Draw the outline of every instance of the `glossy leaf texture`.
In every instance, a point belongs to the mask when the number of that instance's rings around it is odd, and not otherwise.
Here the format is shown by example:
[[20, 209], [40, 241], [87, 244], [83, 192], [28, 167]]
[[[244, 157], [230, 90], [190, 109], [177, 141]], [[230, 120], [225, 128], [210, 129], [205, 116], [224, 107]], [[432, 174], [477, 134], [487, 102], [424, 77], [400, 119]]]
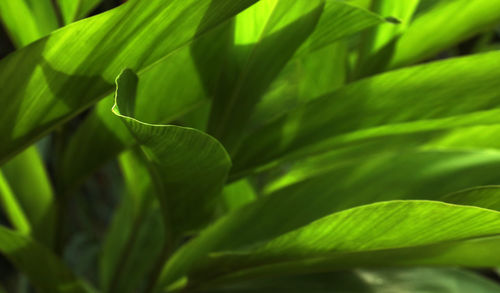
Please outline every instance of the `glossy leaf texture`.
[[27, 236], [11, 230], [4, 227], [0, 227], [0, 252], [7, 257], [16, 268], [27, 276], [31, 283], [39, 292], [46, 293], [91, 293], [95, 292], [90, 286], [78, 278], [64, 265], [60, 259], [44, 246], [37, 243]]
[[[193, 42], [190, 46], [184, 47], [167, 56], [151, 68], [141, 74], [141, 81], [138, 85], [137, 92], [136, 106], [138, 118], [144, 118], [149, 122], [164, 124], [179, 120], [184, 115], [194, 110], [209, 104], [212, 93], [213, 82], [206, 81], [205, 75], [216, 79], [220, 74], [221, 69], [219, 65], [222, 61], [220, 56], [224, 56], [227, 50], [227, 44], [232, 38], [232, 22], [226, 22]], [[73, 190], [92, 172], [118, 155], [122, 151], [135, 145], [135, 141], [123, 123], [108, 113], [114, 102], [114, 97], [110, 96], [100, 101], [72, 136], [63, 154], [61, 172], [62, 189], [66, 192]]]
[[171, 243], [177, 243], [179, 237], [203, 227], [213, 219], [218, 205], [221, 200], [220, 193], [224, 184], [231, 165], [230, 157], [220, 143], [212, 137], [196, 129], [170, 125], [155, 125], [140, 121], [134, 118], [135, 108], [135, 101], [138, 79], [137, 75], [130, 70], [124, 70], [117, 79], [116, 103], [112, 110], [127, 126], [141, 148], [147, 162], [150, 175], [163, 210], [165, 221], [166, 236]]
[[[423, 199], [442, 200], [465, 205], [474, 205], [477, 201], [469, 196], [470, 202], [465, 199], [447, 198], [442, 195], [461, 189], [495, 183], [500, 165], [498, 152], [468, 151], [445, 151], [441, 150], [409, 151], [398, 153], [387, 152], [372, 156], [363, 155], [367, 150], [378, 149], [377, 145], [369, 145], [369, 148], [354, 150], [333, 152], [292, 166], [289, 174], [281, 177], [271, 183], [264, 190], [270, 193], [256, 201], [230, 213], [211, 227], [202, 232], [200, 236], [178, 251], [164, 269], [164, 276], [166, 284], [187, 273], [198, 262], [209, 253], [222, 250], [236, 250], [242, 247], [254, 245], [301, 227], [320, 218], [344, 209], [380, 201], [399, 199]], [[493, 208], [491, 204], [483, 207]], [[237, 238], [232, 236], [238, 234]]]
[[114, 79], [125, 66], [138, 71], [154, 67], [155, 63], [170, 53], [189, 44], [192, 40], [207, 32], [255, 2], [255, 0], [244, 0], [227, 2], [219, 0], [187, 1], [137, 1], [128, 2], [117, 8], [92, 18], [85, 19], [62, 29], [26, 47], [11, 54], [0, 61], [0, 86], [2, 90], [0, 97], [0, 104], [7, 105], [0, 119], [1, 128], [0, 145], [0, 161], [2, 162], [45, 134], [57, 125], [67, 120], [112, 92]]
[[[500, 99], [497, 80], [500, 75], [499, 69], [500, 55], [497, 51], [427, 64], [385, 73], [350, 84], [340, 89], [294, 109], [246, 137], [243, 144], [245, 146], [234, 158], [235, 172], [264, 164], [308, 147], [313, 147], [317, 151], [330, 149], [337, 144], [348, 141], [352, 143], [360, 140], [398, 134], [447, 129], [459, 127], [492, 124], [498, 123], [498, 110], [496, 106]], [[413, 107], [405, 107], [410, 103]]]
[[[498, 263], [497, 250], [490, 248], [471, 261], [470, 254], [475, 246], [482, 250], [485, 241], [498, 242], [497, 238], [499, 226], [500, 212], [475, 207], [451, 205], [440, 202], [422, 201], [393, 201], [372, 204], [342, 211], [320, 219], [308, 225], [252, 248], [231, 252], [214, 253], [210, 262], [211, 272], [205, 270], [198, 276], [205, 279], [209, 273], [214, 278], [229, 274], [226, 279], [248, 278], [265, 275], [321, 271], [332, 269], [365, 266], [402, 265], [407, 264], [491, 266]], [[469, 255], [461, 255], [453, 248], [463, 246], [468, 245]], [[443, 247], [448, 248], [444, 256], [436, 256], [443, 251]], [[214, 271], [213, 267], [219, 267], [220, 271]]]
[[343, 272], [325, 273], [291, 277], [267, 278], [223, 286], [219, 289], [213, 289], [201, 290], [201, 292], [220, 293], [226, 292], [269, 293], [285, 290], [287, 292], [300, 293], [304, 292], [319, 293], [341, 292], [346, 293], [394, 293], [401, 292], [424, 293], [461, 293], [476, 292], [481, 293], [500, 292], [500, 287], [492, 281], [466, 270], [452, 269], [418, 268], [400, 268], [396, 269], [358, 269], [351, 272]]

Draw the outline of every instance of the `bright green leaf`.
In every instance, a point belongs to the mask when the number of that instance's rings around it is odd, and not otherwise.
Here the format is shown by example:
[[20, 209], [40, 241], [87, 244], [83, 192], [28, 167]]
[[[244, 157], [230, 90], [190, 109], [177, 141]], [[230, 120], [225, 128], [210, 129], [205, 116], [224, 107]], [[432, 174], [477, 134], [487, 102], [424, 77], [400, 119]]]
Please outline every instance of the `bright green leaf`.
[[234, 157], [235, 173], [251, 166], [257, 166], [287, 155], [292, 152], [316, 145], [315, 152], [328, 150], [341, 143], [360, 141], [364, 139], [414, 132], [447, 129], [463, 126], [494, 124], [499, 122], [497, 105], [500, 101], [499, 86], [497, 81], [500, 76], [500, 52], [493, 52], [484, 54], [442, 61], [386, 73], [348, 85], [332, 93], [312, 101], [290, 112], [250, 135], [243, 141], [244, 148]]
[[10, 223], [16, 230], [25, 235], [31, 234], [31, 227], [28, 219], [8, 182], [2, 172], [0, 170], [0, 201], [2, 208]]
[[0, 97], [0, 104], [7, 105], [0, 118], [0, 161], [4, 161], [59, 124], [67, 120], [112, 92], [113, 88], [113, 80], [123, 68], [127, 67], [144, 72], [146, 68], [153, 68], [155, 63], [169, 54], [187, 45], [194, 39], [215, 27], [255, 2], [255, 0], [221, 1], [198, 0], [168, 1], [139, 1], [135, 0], [100, 15], [83, 20], [59, 30], [35, 43], [12, 54], [0, 61], [0, 86], [2, 90]]
[[230, 56], [220, 81], [221, 83], [215, 95], [208, 125], [208, 132], [221, 141], [230, 153], [238, 147], [241, 136], [241, 129], [245, 128], [252, 111], [260, 98], [297, 50], [313, 31], [322, 13], [324, 4], [318, 0], [299, 0], [291, 3], [285, 0], [266, 0], [258, 3], [238, 16], [236, 20], [234, 53]]
[[[392, 250], [394, 254], [400, 249], [407, 253], [413, 250], [420, 252], [419, 247], [428, 249], [426, 256], [440, 251], [431, 245], [451, 244], [463, 241], [473, 246], [473, 240], [498, 235], [500, 227], [500, 213], [475, 207], [452, 205], [439, 202], [421, 201], [395, 201], [376, 203], [339, 212], [316, 221], [304, 227], [281, 236], [257, 247], [235, 252], [225, 252], [214, 254], [211, 266], [211, 274], [218, 276], [223, 273], [234, 274], [236, 279], [259, 275], [263, 271], [267, 276], [274, 271], [279, 274], [295, 271], [313, 271], [317, 268], [325, 271], [331, 264], [332, 269], [354, 266], [391, 264], [391, 259], [384, 260], [375, 257], [376, 261], [370, 258], [372, 252], [376, 257], [377, 253]], [[436, 262], [431, 258], [426, 261], [433, 265], [464, 265], [465, 256], [454, 261], [447, 259]], [[488, 266], [499, 261], [498, 257], [487, 259], [483, 255], [469, 265], [478, 265]], [[392, 262], [404, 264], [406, 260], [404, 256], [400, 256]], [[499, 249], [489, 251], [485, 254], [497, 255]], [[235, 273], [238, 269], [249, 271], [240, 273]], [[213, 267], [218, 267], [221, 271], [214, 271]], [[199, 276], [205, 278], [209, 272], [203, 271], [207, 274]], [[421, 263], [427, 263], [423, 257]], [[251, 267], [258, 267], [254, 271]], [[410, 261], [415, 258], [411, 255]]]
[[62, 16], [65, 24], [68, 24], [75, 21], [83, 18], [97, 6], [103, 0], [58, 0], [58, 6], [61, 11]]
[[4, 24], [16, 47], [23, 47], [48, 34], [59, 27], [56, 15], [52, 5], [51, 0], [9, 0], [9, 1], [0, 1], [0, 19]]
[[[165, 124], [179, 119], [184, 115], [194, 110], [208, 105], [212, 94], [215, 81], [210, 79], [217, 80], [221, 69], [219, 65], [228, 48], [227, 42], [233, 39], [228, 33], [232, 23], [226, 23], [194, 41], [192, 45], [176, 51], [160, 61], [152, 68], [143, 73], [137, 90], [136, 107], [138, 118], [143, 118], [152, 123]], [[97, 104], [95, 108], [80, 126], [71, 138], [63, 154], [61, 173], [63, 189], [67, 192], [73, 189], [92, 172], [102, 165], [118, 155], [122, 151], [136, 143], [128, 130], [109, 110], [114, 102], [114, 98], [110, 96]]]
[[492, 28], [500, 22], [500, 0], [478, 0], [474, 1], [462, 0], [457, 1], [433, 1], [438, 3], [415, 19], [408, 29], [396, 43], [394, 51], [394, 55], [389, 65], [390, 68], [395, 68], [418, 62], [424, 60], [433, 56], [445, 49], [477, 34]]
[[374, 0], [372, 3], [372, 9], [377, 13], [385, 17], [393, 17], [399, 20], [399, 24], [388, 23], [380, 25], [371, 29], [365, 33], [361, 42], [360, 51], [358, 57], [356, 71], [356, 78], [363, 77], [384, 69], [392, 57], [394, 44], [398, 37], [407, 29], [411, 22], [414, 13], [419, 3], [419, 0], [409, 0], [405, 1], [393, 0]]

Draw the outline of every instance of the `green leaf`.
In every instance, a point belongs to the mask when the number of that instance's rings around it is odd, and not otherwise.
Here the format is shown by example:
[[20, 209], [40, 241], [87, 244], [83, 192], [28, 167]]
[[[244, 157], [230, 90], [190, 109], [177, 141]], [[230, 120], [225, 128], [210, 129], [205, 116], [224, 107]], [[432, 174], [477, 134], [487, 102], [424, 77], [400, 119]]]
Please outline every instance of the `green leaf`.
[[441, 51], [452, 46], [477, 34], [492, 28], [500, 22], [500, 0], [478, 0], [473, 2], [465, 0], [459, 0], [455, 1], [440, 1], [424, 13], [417, 17], [407, 30], [396, 43], [393, 57], [388, 68], [396, 68], [421, 61], [434, 56]]
[[56, 201], [48, 175], [43, 162], [35, 146], [31, 147], [10, 161], [3, 165], [1, 169], [6, 180], [13, 194], [29, 224], [31, 235], [36, 240], [50, 248], [54, 245], [56, 213]]
[[0, 170], [0, 201], [2, 208], [10, 223], [16, 230], [25, 235], [28, 235], [31, 231], [31, 227], [29, 222], [21, 206], [8, 182], [5, 178], [2, 172]]
[[[169, 123], [196, 109], [208, 106], [215, 81], [207, 80], [211, 78], [217, 80], [220, 73], [222, 60], [220, 55], [224, 55], [229, 47], [226, 42], [232, 41], [232, 35], [227, 35], [232, 23], [228, 22], [199, 38], [190, 46], [179, 49], [160, 61], [152, 68], [143, 73], [137, 90], [136, 107], [138, 118], [144, 117], [147, 121], [162, 124]], [[77, 187], [80, 182], [93, 171], [116, 156], [125, 149], [135, 145], [135, 141], [123, 123], [116, 119], [109, 110], [114, 102], [114, 97], [110, 96], [98, 103], [95, 108], [73, 135], [64, 151], [61, 170], [62, 188], [66, 193]]]
[[13, 1], [0, 1], [0, 17], [8, 32], [15, 46], [19, 48], [25, 46], [57, 29], [58, 27], [57, 17], [52, 5], [51, 0], [17, 0]]
[[[363, 206], [339, 212], [316, 221], [304, 227], [281, 236], [254, 248], [232, 252], [223, 252], [215, 254], [207, 262], [210, 270], [200, 270], [200, 278], [208, 278], [225, 274], [233, 274], [235, 279], [254, 277], [262, 274], [285, 274], [293, 272], [313, 272], [317, 269], [324, 270], [370, 265], [410, 264], [414, 259], [420, 259], [420, 264], [445, 265], [468, 265], [467, 256], [455, 259], [440, 259], [438, 255], [435, 260], [431, 257], [441, 251], [439, 245], [460, 245], [464, 242], [470, 244], [469, 251], [473, 253], [474, 239], [482, 240], [486, 237], [498, 235], [500, 228], [500, 213], [475, 207], [452, 205], [439, 202], [421, 201], [392, 201]], [[469, 264], [475, 266], [489, 266], [500, 261], [497, 257], [490, 259], [484, 255], [496, 255], [499, 249], [492, 249]], [[415, 255], [391, 257], [391, 253], [395, 253], [401, 250], [408, 254], [415, 250]], [[386, 254], [387, 259], [377, 258], [378, 253]], [[426, 249], [422, 256], [422, 248]]]
[[228, 211], [234, 210], [254, 201], [257, 199], [257, 195], [251, 183], [246, 179], [245, 179], [226, 185], [223, 190], [223, 195], [225, 202], [225, 206]]
[[[204, 96], [213, 97], [221, 71], [229, 50], [233, 44], [234, 33], [231, 29], [231, 24], [227, 23], [196, 40], [190, 48], [184, 48], [173, 53], [161, 61], [152, 69], [142, 73], [137, 96], [137, 103], [148, 120], [163, 124], [167, 123], [192, 109], [207, 106], [208, 100], [202, 100]], [[107, 101], [102, 101], [73, 136], [64, 155], [62, 173], [64, 189], [74, 188], [83, 178], [102, 164], [114, 157], [123, 149], [133, 144], [133, 139], [128, 135], [128, 131], [110, 116], [108, 110], [113, 98], [109, 97]], [[343, 58], [345, 47], [340, 45], [326, 47], [320, 50], [310, 51], [311, 46], [302, 46], [308, 48], [295, 58], [289, 75], [302, 76], [299, 90], [299, 99], [310, 96], [311, 89], [316, 89], [314, 93], [325, 93], [342, 83], [343, 79], [338, 70], [344, 67]], [[330, 1], [326, 6], [317, 28], [313, 34], [316, 44], [327, 44], [341, 37], [346, 33], [353, 33], [368, 26], [381, 23], [380, 17], [344, 4]], [[283, 104], [290, 105], [289, 99], [282, 99], [288, 96], [274, 90], [276, 99], [259, 107], [258, 113], [250, 124], [260, 124], [270, 119], [269, 113], [274, 110], [280, 113], [287, 108]], [[334, 65], [328, 74], [324, 69], [321, 80], [309, 72], [315, 72], [324, 64], [324, 60], [330, 60]], [[285, 89], [291, 87], [295, 90], [296, 79], [288, 80]], [[199, 84], [204, 84], [204, 93]], [[343, 17], [333, 17], [336, 13]]]
[[400, 35], [404, 33], [410, 24], [414, 13], [420, 1], [420, 0], [399, 1], [397, 0], [376, 0], [372, 2], [372, 9], [377, 13], [385, 17], [390, 17], [398, 19], [398, 23], [386, 23], [373, 28], [366, 32], [361, 42], [356, 68], [356, 78], [364, 77], [383, 70], [392, 57], [395, 42]]
[[[348, 51], [346, 42], [339, 41], [333, 44], [314, 51], [296, 56], [290, 61], [257, 105], [249, 121], [247, 131], [251, 131], [261, 126], [269, 123], [273, 120], [294, 108], [308, 101], [339, 88], [345, 84], [347, 72], [345, 59]], [[325, 62], [330, 65], [325, 67]]]
[[225, 181], [231, 165], [230, 158], [220, 143], [209, 135], [194, 129], [170, 125], [154, 125], [135, 119], [135, 101], [138, 78], [131, 70], [124, 70], [117, 79], [116, 103], [112, 110], [127, 126], [144, 153], [164, 214], [165, 219], [166, 237], [172, 237], [167, 241], [175, 241], [183, 234], [200, 228], [209, 223], [215, 214], [215, 209], [220, 199], [219, 194]]
[[95, 292], [86, 283], [79, 279], [63, 264], [59, 258], [46, 248], [26, 236], [0, 226], [0, 252], [6, 256], [18, 270], [22, 272], [27, 276], [31, 283], [39, 292], [46, 293], [86, 293]]
[[348, 152], [340, 152], [318, 157], [302, 163], [291, 169], [291, 173], [275, 183], [274, 192], [261, 198], [257, 201], [232, 212], [204, 231], [196, 238], [178, 251], [164, 268], [163, 279], [166, 285], [185, 274], [208, 253], [223, 250], [234, 250], [267, 240], [303, 226], [322, 217], [342, 209], [383, 200], [402, 199], [441, 199], [444, 194], [468, 187], [496, 182], [500, 159], [498, 152], [435, 151], [416, 151], [399, 154], [395, 153], [386, 153], [371, 157], [364, 155], [365, 149], [361, 148], [358, 153], [352, 150]]
[[270, 293], [282, 291], [297, 293], [307, 292], [316, 293], [329, 293], [333, 292], [352, 293], [382, 293], [395, 292], [430, 293], [467, 293], [472, 292], [487, 293], [500, 291], [500, 287], [494, 282], [471, 272], [465, 270], [455, 269], [413, 268], [399, 268], [395, 269], [360, 269], [350, 272], [339, 272], [287, 277], [264, 278], [247, 282], [224, 286], [220, 289], [205, 290], [201, 292], [214, 293], [230, 292], [261, 293]]
[[352, 5], [338, 1], [327, 0], [320, 19], [313, 33], [300, 50], [298, 55], [320, 49], [342, 39], [360, 32], [368, 28], [384, 24], [387, 21], [379, 15]]
[[112, 92], [113, 88], [113, 80], [125, 66], [143, 72], [165, 56], [187, 45], [195, 38], [199, 37], [255, 2], [257, 0], [220, 1], [200, 0], [176, 1], [139, 1], [135, 0], [95, 17], [86, 19], [61, 29], [41, 40], [8, 56], [0, 61], [0, 86], [2, 90], [0, 97], [0, 103], [8, 106], [2, 112], [0, 119], [0, 162], [4, 161], [59, 124], [67, 120]]
[[84, 18], [90, 12], [98, 5], [103, 1], [101, 0], [58, 0], [58, 5], [62, 15], [65, 24], [68, 24], [80, 19]]
[[314, 29], [323, 11], [323, 1], [315, 0], [281, 1], [270, 0], [262, 1], [244, 12], [236, 18], [235, 38], [235, 48], [221, 79], [221, 83], [214, 98], [208, 125], [208, 132], [218, 138], [231, 153], [238, 147], [242, 132], [246, 125], [255, 106], [263, 94], [303, 42], [307, 39]]
[[328, 150], [338, 144], [347, 142], [351, 143], [365, 139], [388, 136], [392, 134], [400, 134], [453, 128], [463, 126], [484, 125], [498, 123], [498, 109], [495, 108], [500, 100], [499, 89], [497, 80], [500, 76], [500, 52], [494, 52], [447, 60], [386, 73], [350, 84], [332, 93], [316, 99], [294, 110], [247, 136], [243, 143], [244, 147], [234, 158], [234, 173], [240, 172], [251, 167], [258, 166], [288, 155], [293, 152], [312, 147], [315, 152]]
[[500, 186], [481, 186], [479, 187], [475, 187], [455, 192], [446, 195], [441, 198], [441, 200], [447, 202], [462, 205], [471, 205], [484, 208], [489, 209], [500, 211]]
[[[400, 152], [383, 152], [372, 155], [368, 155], [356, 152], [333, 152], [296, 163], [290, 167], [287, 173], [270, 182], [265, 188], [265, 192], [272, 196], [278, 196], [284, 201], [287, 197], [302, 201], [294, 203], [303, 207], [304, 212], [310, 208], [312, 215], [324, 214], [321, 204], [329, 211], [333, 208], [342, 209], [378, 201], [398, 199], [440, 199], [444, 195], [458, 190], [497, 182], [496, 174], [500, 167], [500, 152], [435, 150], [415, 151]], [[311, 193], [315, 194], [316, 203], [306, 203]]]
[[104, 292], [135, 292], [140, 284], [146, 280], [148, 275], [153, 269], [155, 263], [160, 256], [164, 242], [163, 235], [164, 228], [159, 204], [154, 191], [148, 168], [136, 150], [126, 152], [120, 155], [120, 164], [124, 175], [127, 191], [121, 201], [119, 208], [114, 214], [112, 223], [107, 233], [103, 250], [100, 260], [100, 283]]

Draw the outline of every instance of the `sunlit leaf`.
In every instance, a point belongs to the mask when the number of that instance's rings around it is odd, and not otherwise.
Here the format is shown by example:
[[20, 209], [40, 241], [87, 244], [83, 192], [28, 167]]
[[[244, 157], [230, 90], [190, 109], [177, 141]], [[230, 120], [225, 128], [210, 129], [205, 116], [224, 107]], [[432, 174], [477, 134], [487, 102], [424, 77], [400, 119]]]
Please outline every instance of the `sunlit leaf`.
[[[426, 258], [441, 251], [441, 245], [448, 246], [451, 252], [454, 245], [460, 246], [463, 242], [468, 244], [471, 250], [474, 246], [474, 239], [483, 240], [487, 237], [497, 235], [500, 228], [500, 212], [473, 207], [452, 205], [439, 202], [413, 201], [394, 201], [392, 202], [383, 202], [342, 211], [323, 218], [304, 227], [286, 234], [254, 248], [232, 252], [213, 254], [213, 260], [220, 271], [211, 271], [215, 277], [223, 273], [233, 274], [235, 279], [242, 277], [257, 276], [261, 273], [268, 275], [275, 273], [280, 274], [295, 272], [312, 272], [343, 267], [383, 265], [390, 264], [412, 264], [416, 259], [419, 264], [464, 265], [468, 264], [468, 256], [458, 257], [454, 260], [447, 258]], [[498, 263], [497, 250], [491, 249], [478, 257], [468, 265], [474, 266], [480, 264], [486, 266]], [[405, 251], [398, 256], [398, 250]], [[201, 274], [201, 278], [210, 277]], [[379, 255], [386, 255], [384, 260]], [[416, 255], [410, 255], [413, 250]], [[238, 268], [244, 272], [238, 273]]]
[[18, 47], [23, 47], [58, 28], [58, 24], [57, 17], [52, 5], [51, 0], [17, 0], [13, 1], [0, 1], [0, 19], [5, 26], [14, 44]]
[[103, 0], [58, 0], [58, 6], [61, 11], [63, 19], [65, 24], [68, 24], [75, 21], [85, 17], [88, 13], [98, 5]]
[[322, 143], [320, 146], [323, 151], [329, 149], [337, 143], [346, 141], [355, 142], [363, 139], [414, 132], [447, 129], [463, 126], [493, 124], [499, 122], [497, 105], [500, 99], [498, 82], [500, 55], [497, 51], [468, 57], [447, 60], [386, 73], [351, 84], [297, 108], [250, 135], [243, 142], [244, 147], [234, 158], [235, 171], [265, 163], [312, 145]]
[[255, 2], [255, 0], [219, 1], [139, 1], [130, 1], [117, 8], [92, 18], [85, 19], [62, 29], [39, 41], [8, 56], [0, 61], [0, 86], [2, 90], [0, 97], [0, 104], [7, 105], [0, 118], [0, 161], [4, 161], [59, 124], [67, 120], [112, 92], [114, 79], [123, 68], [127, 67], [144, 72], [146, 68], [153, 68], [156, 62], [172, 52], [187, 45], [194, 39], [215, 27]]
[[500, 1], [496, 0], [478, 0], [473, 2], [465, 0], [459, 0], [455, 1], [432, 1], [437, 3], [424, 13], [417, 17], [407, 30], [395, 44], [394, 55], [389, 64], [389, 68], [396, 68], [417, 62], [433, 56], [443, 50], [477, 34], [492, 28], [500, 22]]

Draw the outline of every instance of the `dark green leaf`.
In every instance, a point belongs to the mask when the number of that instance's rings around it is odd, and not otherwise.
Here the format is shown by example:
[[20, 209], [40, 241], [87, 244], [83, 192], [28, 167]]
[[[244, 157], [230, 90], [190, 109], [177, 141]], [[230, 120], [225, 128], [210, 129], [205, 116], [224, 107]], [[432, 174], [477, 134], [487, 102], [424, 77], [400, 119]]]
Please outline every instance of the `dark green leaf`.
[[37, 243], [26, 236], [0, 226], [0, 252], [8, 258], [19, 271], [23, 272], [38, 291], [44, 293], [89, 293], [94, 292], [87, 284], [75, 277], [73, 273], [61, 262], [61, 260], [45, 247]]

